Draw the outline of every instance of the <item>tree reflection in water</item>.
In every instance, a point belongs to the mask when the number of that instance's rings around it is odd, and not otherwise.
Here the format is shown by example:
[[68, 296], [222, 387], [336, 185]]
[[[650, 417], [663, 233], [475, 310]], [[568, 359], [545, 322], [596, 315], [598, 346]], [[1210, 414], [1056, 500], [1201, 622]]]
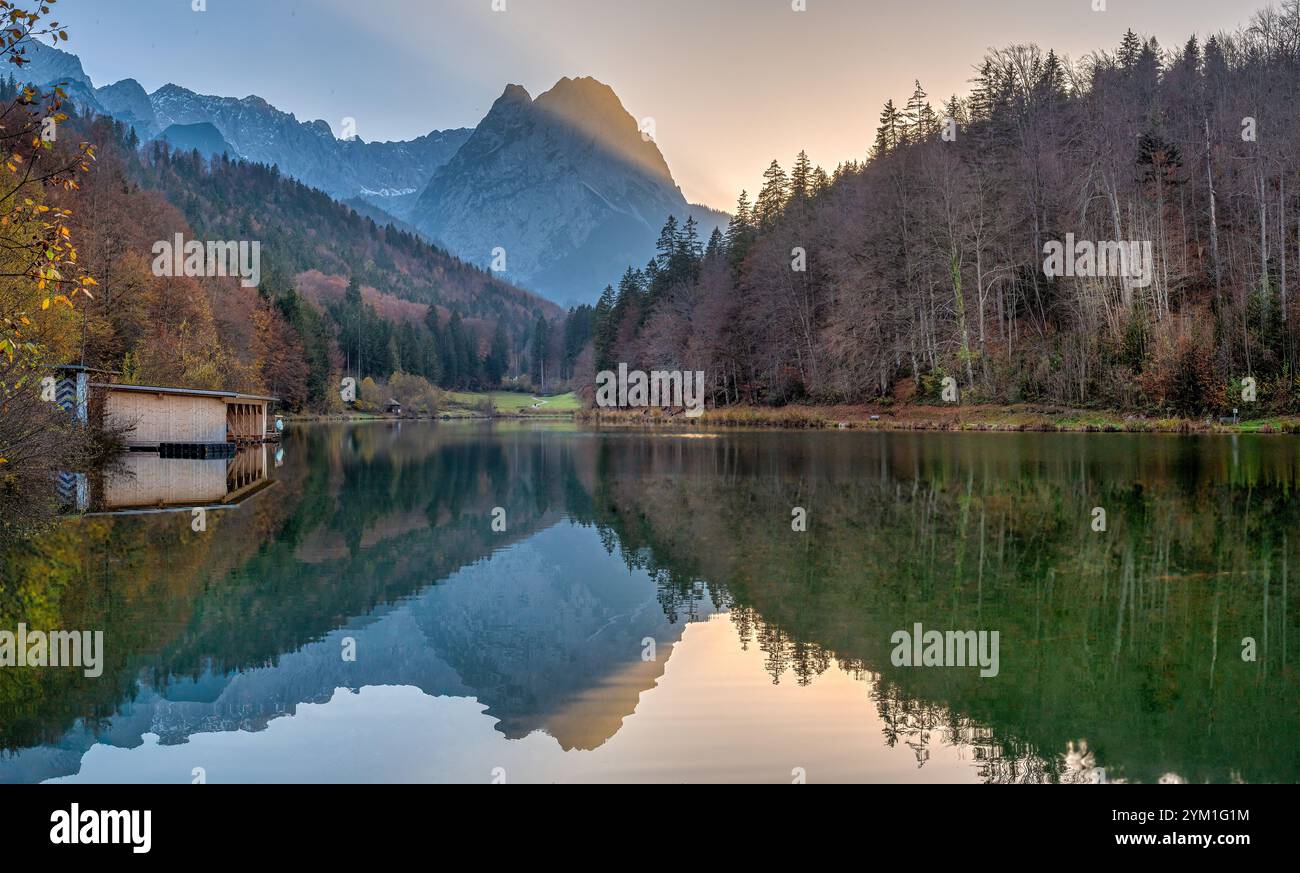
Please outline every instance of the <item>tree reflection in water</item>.
[[[61, 674], [0, 671], [0, 743], [12, 751], [67, 741], [69, 732], [119, 723], [128, 700], [231, 682], [235, 675], [312, 653], [342, 627], [371, 626], [405, 603], [420, 624], [417, 637], [392, 641], [393, 663], [371, 665], [373, 683], [414, 683], [431, 694], [473, 694], [514, 738], [545, 727], [567, 701], [587, 698], [638, 662], [642, 638], [655, 638], [669, 651], [686, 625], [725, 611], [743, 648], [760, 650], [772, 683], [808, 687], [833, 668], [862, 682], [882, 720], [886, 746], [908, 745], [923, 768], [937, 746], [960, 746], [986, 782], [1084, 782], [1157, 780], [1172, 773], [1189, 781], [1296, 781], [1300, 775], [1288, 741], [1296, 732], [1295, 587], [1289, 577], [1297, 535], [1297, 461], [1286, 440], [1097, 435], [728, 433], [706, 440], [554, 428], [380, 425], [306, 427], [290, 435], [274, 487], [217, 516], [204, 536], [167, 517], [87, 518], [5, 551], [0, 627], [35, 621], [50, 627], [103, 627], [112, 641], [105, 679], [94, 684]], [[451, 576], [566, 522], [594, 530], [610, 556], [653, 581], [653, 617], [624, 580], [559, 553], [555, 579], [525, 589], [503, 578], [441, 591]], [[890, 664], [890, 634], [915, 622], [931, 627], [999, 630], [1003, 641], [1001, 674], [981, 680], [977, 670], [899, 668]], [[253, 728], [321, 693], [280, 689], [257, 701]], [[505, 508], [509, 530], [495, 534], [485, 521], [496, 506]], [[808, 508], [807, 532], [789, 528], [793, 506]], [[1258, 661], [1241, 661], [1242, 638], [1257, 640]], [[1107, 509], [1108, 531], [1092, 530], [1092, 508]], [[619, 728], [617, 718], [584, 741], [599, 744]], [[629, 680], [653, 688], [657, 671]], [[318, 667], [323, 690], [339, 681]]]

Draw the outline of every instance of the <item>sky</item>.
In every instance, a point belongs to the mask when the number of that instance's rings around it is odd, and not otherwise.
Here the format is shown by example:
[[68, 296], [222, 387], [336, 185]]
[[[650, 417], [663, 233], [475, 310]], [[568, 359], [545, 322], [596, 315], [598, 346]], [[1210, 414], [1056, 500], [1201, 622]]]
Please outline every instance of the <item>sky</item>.
[[918, 77], [937, 109], [950, 94], [966, 95], [973, 69], [989, 48], [1033, 42], [1078, 60], [1097, 48], [1113, 50], [1128, 27], [1169, 47], [1181, 46], [1189, 36], [1236, 30], [1265, 0], [599, 0], [59, 0], [53, 11], [69, 29], [69, 44], [97, 86], [135, 77], [149, 92], [169, 82], [203, 93], [242, 97], [255, 94], [302, 120], [324, 119], [340, 134], [344, 118], [356, 119], [356, 134], [367, 140], [410, 139], [436, 129], [475, 126], [508, 83], [523, 85], [535, 98], [562, 77], [592, 76], [612, 86], [635, 119], [652, 119], [656, 140], [687, 199], [728, 210], [743, 187], [753, 192], [773, 157], [788, 167], [800, 148], [829, 170], [840, 162], [866, 156], [884, 100], [907, 101]]

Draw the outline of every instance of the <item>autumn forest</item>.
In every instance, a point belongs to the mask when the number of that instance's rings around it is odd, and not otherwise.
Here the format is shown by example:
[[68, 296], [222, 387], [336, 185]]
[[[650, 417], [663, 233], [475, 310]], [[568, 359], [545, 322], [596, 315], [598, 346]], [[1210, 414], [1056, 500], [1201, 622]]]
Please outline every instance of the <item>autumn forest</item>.
[[[1128, 31], [1117, 48], [1071, 62], [1049, 49], [1024, 44], [993, 52], [979, 62], [968, 97], [931, 98], [918, 81], [913, 96], [884, 106], [870, 156], [824, 173], [801, 154], [787, 172], [774, 160], [754, 198], [742, 192], [727, 234], [704, 247], [661, 242], [661, 257], [608, 290], [596, 317], [597, 358], [656, 366], [682, 364], [708, 373], [717, 405], [937, 400], [944, 376], [957, 379], [965, 402], [1034, 402], [1194, 416], [1232, 408], [1246, 376], [1258, 381], [1258, 402], [1272, 411], [1296, 410], [1297, 332], [1294, 290], [1300, 271], [1300, 128], [1293, 85], [1300, 75], [1300, 2], [1264, 10], [1242, 31], [1168, 48]], [[1140, 289], [1120, 277], [1048, 277], [1044, 270], [1044, 246], [1069, 234], [1081, 239], [1150, 242], [1155, 266], [1151, 283]]]

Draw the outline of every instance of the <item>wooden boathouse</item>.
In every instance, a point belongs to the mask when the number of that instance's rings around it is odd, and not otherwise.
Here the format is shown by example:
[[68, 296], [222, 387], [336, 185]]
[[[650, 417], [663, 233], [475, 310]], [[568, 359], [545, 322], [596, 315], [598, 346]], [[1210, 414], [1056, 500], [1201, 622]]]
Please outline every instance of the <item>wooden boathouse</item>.
[[206, 457], [223, 454], [223, 446], [232, 452], [239, 446], [260, 444], [269, 440], [269, 409], [275, 398], [226, 392], [146, 386], [131, 386], [92, 382], [91, 392], [102, 392], [104, 427], [111, 429], [131, 428], [125, 440], [127, 447], [134, 450], [156, 450], [167, 457]]
[[[122, 385], [111, 380], [115, 374], [78, 367], [66, 367], [59, 370], [58, 401], [85, 423], [93, 415], [104, 429], [123, 432], [126, 448], [136, 451], [157, 451], [164, 457], [201, 458], [232, 456], [239, 447], [270, 442], [276, 439], [271, 412], [277, 398], [231, 392], [156, 386]], [[108, 381], [90, 381], [95, 376]]]

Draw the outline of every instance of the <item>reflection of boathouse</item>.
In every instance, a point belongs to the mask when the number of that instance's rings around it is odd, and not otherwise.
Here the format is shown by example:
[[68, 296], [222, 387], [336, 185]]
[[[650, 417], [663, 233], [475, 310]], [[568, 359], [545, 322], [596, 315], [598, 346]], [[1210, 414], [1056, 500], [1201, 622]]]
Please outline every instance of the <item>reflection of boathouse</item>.
[[58, 486], [65, 507], [76, 512], [95, 514], [146, 514], [164, 512], [186, 512], [199, 508], [211, 510], [232, 509], [272, 485], [271, 465], [279, 465], [283, 449], [267, 445], [241, 447], [232, 457], [199, 459], [166, 457], [156, 452], [129, 452], [107, 469], [93, 473], [65, 473], [60, 475]]
[[170, 458], [151, 453], [129, 453], [118, 466], [103, 476], [102, 495], [96, 495], [93, 509], [104, 512], [145, 511], [200, 508], [217, 509], [233, 507], [270, 484], [268, 453], [273, 450], [265, 445], [240, 450], [233, 458], [201, 460]]
[[135, 451], [156, 451], [165, 457], [209, 458], [231, 457], [238, 446], [259, 444], [272, 439], [270, 410], [275, 398], [221, 391], [115, 384], [112, 373], [74, 366], [59, 369], [58, 401], [83, 422], [97, 419], [95, 423], [111, 431], [124, 432], [124, 445]]

